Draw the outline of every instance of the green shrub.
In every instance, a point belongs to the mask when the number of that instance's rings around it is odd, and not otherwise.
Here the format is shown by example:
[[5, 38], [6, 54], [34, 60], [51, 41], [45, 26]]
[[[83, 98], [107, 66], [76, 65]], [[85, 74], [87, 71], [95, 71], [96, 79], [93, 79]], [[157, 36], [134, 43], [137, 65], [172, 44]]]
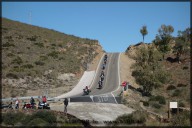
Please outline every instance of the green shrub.
[[149, 100], [150, 101], [158, 101], [160, 105], [161, 104], [166, 104], [166, 101], [164, 97], [162, 96], [158, 96], [160, 95], [156, 96], [151, 96]]
[[132, 114], [125, 114], [121, 116], [119, 116], [116, 120], [116, 122], [126, 124], [133, 124], [134, 123], [133, 116]]
[[188, 84], [183, 84], [181, 83], [176, 86], [178, 87], [186, 87], [187, 85]]
[[39, 42], [40, 43], [34, 43], [34, 45], [36, 45], [41, 48], [44, 47], [44, 44]]
[[52, 125], [54, 125], [56, 122], [56, 117], [53, 112], [47, 111], [42, 110], [44, 111], [39, 111], [32, 115], [32, 118], [38, 118], [42, 119]]
[[13, 53], [8, 53], [7, 56], [10, 57], [15, 56]]
[[12, 79], [18, 79], [18, 76], [17, 75], [12, 73], [9, 73], [5, 76]]
[[181, 91], [182, 90], [176, 89], [173, 93], [172, 95], [173, 97], [178, 96], [180, 95]]
[[143, 101], [143, 105], [145, 106], [149, 106], [149, 102], [147, 101]]
[[179, 103], [178, 101], [178, 106], [181, 107], [185, 107], [185, 105], [181, 100]]
[[33, 37], [28, 37], [27, 40], [34, 41], [38, 40], [37, 39], [37, 36], [31, 36]]
[[184, 70], [188, 69], [188, 67], [186, 66], [184, 66], [183, 69]]
[[54, 51], [48, 54], [48, 56], [50, 56], [54, 58], [58, 58], [58, 56], [59, 52]]
[[161, 107], [161, 105], [157, 103], [153, 103], [152, 106], [153, 107], [157, 109], [160, 109]]
[[35, 64], [38, 65], [43, 66], [45, 63], [41, 61], [36, 61]]
[[57, 45], [53, 43], [50, 45], [55, 47]]
[[26, 68], [30, 69], [34, 67], [34, 66], [30, 64], [26, 64], [21, 66], [24, 68]]
[[35, 118], [31, 120], [29, 120], [31, 121], [26, 124], [31, 127], [32, 126], [42, 126], [40, 127], [45, 126], [49, 126], [50, 124], [44, 120], [40, 118]]
[[190, 126], [190, 118], [191, 120], [190, 116], [190, 112], [186, 111], [182, 111], [184, 112], [180, 112], [179, 114], [174, 115], [171, 119], [170, 126], [183, 126], [181, 127], [186, 126]]
[[48, 57], [46, 56], [42, 56], [44, 55], [40, 56], [40, 60], [42, 60], [43, 61], [48, 59]]
[[2, 119], [4, 120], [2, 120], [5, 124], [10, 125], [14, 125], [20, 121], [21, 119], [25, 118], [25, 115], [24, 114], [20, 112], [15, 112], [17, 113], [13, 112], [6, 112], [8, 113], [4, 113], [2, 116], [4, 117]]
[[16, 46], [12, 43], [7, 42], [4, 44], [2, 44], [2, 47], [12, 47]]
[[167, 88], [167, 90], [173, 90], [177, 88], [173, 85], [169, 85]]
[[22, 60], [20, 57], [15, 58], [12, 62], [14, 64], [19, 64], [19, 65], [24, 62]]
[[125, 114], [118, 117], [115, 121], [115, 122], [119, 123], [128, 124], [132, 124], [136, 123], [137, 124], [142, 124], [146, 122], [146, 120], [147, 114], [145, 112], [141, 111], [135, 111], [131, 114]]

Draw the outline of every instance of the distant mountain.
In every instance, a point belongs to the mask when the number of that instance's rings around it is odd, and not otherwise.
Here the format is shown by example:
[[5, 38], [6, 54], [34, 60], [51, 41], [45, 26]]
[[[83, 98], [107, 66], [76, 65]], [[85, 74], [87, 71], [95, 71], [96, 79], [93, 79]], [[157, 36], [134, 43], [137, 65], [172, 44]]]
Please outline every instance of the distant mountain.
[[[51, 87], [59, 86], [60, 83], [55, 80], [58, 76], [58, 74], [72, 73], [75, 74], [82, 74], [82, 72], [86, 70], [87, 63], [91, 63], [94, 58], [98, 55], [98, 50], [103, 52], [102, 48], [97, 40], [92, 40], [90, 39], [77, 37], [72, 35], [68, 35], [57, 31], [39, 27], [18, 22], [3, 18], [2, 19], [2, 79], [6, 80], [3, 82], [3, 86], [14, 84], [18, 85], [18, 84], [14, 82], [20, 80], [18, 79], [23, 79], [29, 88], [29, 84], [35, 88], [33, 78], [39, 78], [41, 79], [45, 77], [47, 80], [38, 84], [37, 87], [40, 87], [40, 84], [44, 85], [48, 84], [53, 86]], [[21, 86], [25, 85], [22, 82]], [[14, 81], [10, 82], [10, 79]], [[28, 78], [30, 80], [27, 82]]]

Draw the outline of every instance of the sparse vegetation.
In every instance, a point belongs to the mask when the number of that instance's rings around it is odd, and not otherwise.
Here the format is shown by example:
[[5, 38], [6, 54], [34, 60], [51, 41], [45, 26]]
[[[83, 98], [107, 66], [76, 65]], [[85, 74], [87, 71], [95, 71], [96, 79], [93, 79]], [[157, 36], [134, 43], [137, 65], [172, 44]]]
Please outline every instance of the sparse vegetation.
[[177, 88], [173, 85], [169, 85], [167, 88], [167, 90], [173, 90]]
[[157, 108], [155, 109], [160, 109], [161, 107], [161, 105], [157, 103], [152, 103], [152, 107]]
[[17, 75], [12, 73], [8, 73], [6, 76], [6, 77], [14, 79], [18, 79], [18, 76]]
[[179, 87], [186, 87], [188, 85], [180, 83], [176, 86]]
[[180, 95], [181, 94], [181, 90], [177, 89], [173, 92], [172, 96], [175, 97]]
[[149, 101], [158, 101], [160, 105], [161, 104], [166, 104], [166, 102], [165, 97], [161, 96], [151, 96], [149, 99]]
[[19, 127], [23, 126], [28, 127], [40, 127], [44, 126], [49, 127], [66, 126], [68, 125], [71, 126], [75, 125], [80, 126], [82, 126], [82, 124], [80, 120], [72, 116], [68, 115], [68, 118], [58, 113], [56, 113], [50, 110], [36, 110], [30, 111], [26, 113], [26, 111], [18, 111], [8, 110], [7, 112], [3, 112], [2, 115], [1, 126], [6, 126]]
[[45, 63], [41, 61], [36, 61], [35, 64], [38, 65], [43, 66]]
[[12, 47], [16, 46], [12, 43], [7, 42], [3, 44], [2, 43], [2, 47]]
[[[189, 88], [190, 84], [190, 62], [191, 64], [190, 55], [190, 43], [191, 32], [189, 28], [183, 31], [179, 31], [177, 38], [170, 35], [173, 33], [174, 29], [171, 25], [165, 26], [167, 25], [162, 25], [159, 30], [155, 40], [150, 44], [138, 43], [140, 44], [130, 46], [126, 51], [126, 53], [130, 58], [135, 60], [135, 62], [132, 66], [132, 76], [135, 78], [136, 82], [140, 87], [136, 89], [137, 93], [144, 94], [139, 97], [141, 102], [143, 102], [143, 106], [146, 110], [157, 114], [162, 115], [166, 113], [167, 107], [166, 103], [169, 101], [173, 101], [177, 100], [179, 104], [178, 106], [188, 109], [190, 105], [190, 92]], [[169, 125], [178, 126], [189, 126], [189, 117], [185, 118], [183, 115], [181, 116], [174, 116], [174, 118]], [[131, 106], [135, 105], [130, 103], [124, 105]], [[129, 97], [128, 99], [123, 99], [127, 102], [130, 101]], [[183, 120], [186, 119], [187, 121]]]
[[161, 64], [159, 62], [160, 57], [160, 53], [152, 47], [148, 49], [144, 47], [143, 47], [137, 51], [137, 55], [136, 58], [137, 62], [135, 68], [133, 69], [135, 69], [132, 73], [132, 75], [136, 78], [136, 82], [143, 87], [143, 94], [146, 95], [150, 95], [152, 91], [154, 88], [158, 88], [162, 86], [164, 84], [170, 80], [170, 74], [162, 69], [161, 66]]
[[[10, 65], [5, 68], [3, 68], [2, 73], [3, 77], [6, 77], [6, 74], [4, 72], [12, 71], [14, 73], [19, 71], [19, 77], [25, 76], [28, 74], [34, 74], [33, 71], [37, 71], [40, 73], [35, 75], [38, 76], [53, 67], [55, 72], [70, 73], [79, 73], [84, 70], [83, 63], [80, 58], [83, 57], [85, 63], [90, 63], [97, 54], [96, 50], [99, 48], [102, 49], [99, 45], [97, 40], [93, 40], [85, 38], [81, 38], [71, 35], [64, 34], [56, 31], [38, 27], [14, 21], [8, 19], [2, 18], [2, 27], [4, 32], [2, 34], [2, 59], [5, 65]], [[86, 60], [84, 57], [89, 56], [90, 59]], [[14, 68], [12, 67], [19, 65], [21, 67]], [[54, 68], [53, 65], [53, 59], [58, 62], [54, 62]], [[65, 48], [65, 52], [62, 52], [63, 48]], [[34, 69], [30, 70], [25, 71], [25, 69]], [[90, 54], [95, 51], [95, 54]], [[90, 50], [92, 52], [86, 52]], [[9, 48], [9, 50], [6, 49]], [[19, 51], [19, 56], [18, 54]]]
[[144, 124], [146, 121], [147, 115], [148, 114], [143, 111], [136, 111], [131, 114], [125, 114], [123, 115], [118, 117], [115, 121], [116, 124]]
[[161, 26], [158, 31], [160, 33], [155, 37], [157, 38], [153, 41], [159, 51], [162, 52], [163, 56], [163, 60], [165, 55], [165, 54], [169, 52], [168, 51], [172, 50], [171, 49], [169, 45], [169, 43], [172, 38], [171, 34], [174, 32], [174, 28], [170, 25], [161, 25]]
[[17, 64], [19, 65], [24, 62], [23, 61], [21, 58], [22, 57], [17, 56], [17, 58], [15, 58], [12, 62], [12, 64]]
[[30, 69], [34, 67], [34, 66], [30, 64], [26, 64], [21, 66], [24, 68], [26, 68]]
[[177, 115], [174, 115], [171, 120], [170, 126], [183, 126], [181, 127], [186, 126], [190, 126], [190, 112], [186, 111], [182, 112]]

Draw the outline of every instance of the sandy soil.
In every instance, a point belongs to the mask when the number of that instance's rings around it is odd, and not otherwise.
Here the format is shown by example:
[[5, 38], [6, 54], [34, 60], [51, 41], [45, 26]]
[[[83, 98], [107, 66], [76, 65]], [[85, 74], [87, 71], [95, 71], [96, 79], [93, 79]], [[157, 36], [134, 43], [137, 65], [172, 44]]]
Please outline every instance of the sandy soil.
[[89, 69], [87, 70], [91, 71], [95, 70], [96, 71], [98, 64], [100, 60], [104, 53], [104, 52], [98, 50], [99, 54], [97, 55], [89, 66]]
[[132, 76], [132, 72], [131, 65], [135, 63], [135, 60], [132, 59], [126, 55], [124, 54], [126, 53], [121, 53], [120, 60], [120, 75], [121, 83], [124, 81], [126, 81], [130, 83], [133, 87], [138, 88], [139, 86], [140, 85], [136, 84], [135, 78]]

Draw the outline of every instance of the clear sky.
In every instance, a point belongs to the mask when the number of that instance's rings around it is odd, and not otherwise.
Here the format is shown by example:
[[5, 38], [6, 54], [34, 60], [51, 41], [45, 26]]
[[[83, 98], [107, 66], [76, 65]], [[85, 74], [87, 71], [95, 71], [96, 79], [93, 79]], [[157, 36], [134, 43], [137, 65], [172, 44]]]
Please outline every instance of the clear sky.
[[[98, 39], [103, 48], [107, 52], [124, 52], [130, 44], [131, 45], [136, 44], [142, 41], [142, 36], [140, 30], [143, 25], [146, 25], [148, 30], [148, 35], [145, 36], [145, 42], [150, 43], [155, 37], [158, 32], [158, 28], [163, 24], [168, 25], [172, 25], [175, 30], [172, 36], [177, 36], [178, 30], [184, 30], [188, 27], [190, 27], [190, 2], [2, 2], [2, 17], [38, 26], [56, 30], [67, 34], [71, 34], [77, 36], [85, 38]], [[30, 11], [31, 13], [31, 21], [30, 18]]]

